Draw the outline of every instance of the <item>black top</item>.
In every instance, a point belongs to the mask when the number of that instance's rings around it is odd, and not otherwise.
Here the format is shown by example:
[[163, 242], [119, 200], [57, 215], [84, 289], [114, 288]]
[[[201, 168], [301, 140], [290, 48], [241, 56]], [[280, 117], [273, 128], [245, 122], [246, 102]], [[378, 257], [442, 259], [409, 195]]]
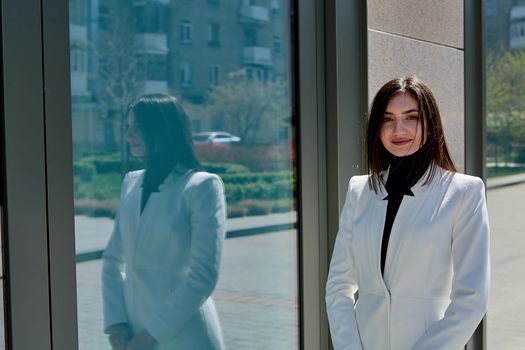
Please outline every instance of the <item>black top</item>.
[[158, 192], [160, 186], [173, 169], [174, 165], [174, 162], [171, 156], [167, 153], [156, 153], [145, 158], [146, 170], [143, 181], [142, 187], [141, 210], [142, 213], [152, 192]]
[[385, 187], [388, 194], [384, 199], [388, 201], [384, 228], [381, 247], [381, 272], [384, 273], [385, 264], [388, 244], [393, 223], [403, 198], [406, 195], [414, 196], [411, 187], [420, 179], [422, 174], [418, 171], [418, 167], [426, 153], [420, 150], [410, 155], [399, 157], [389, 154], [389, 162], [390, 166], [387, 180]]

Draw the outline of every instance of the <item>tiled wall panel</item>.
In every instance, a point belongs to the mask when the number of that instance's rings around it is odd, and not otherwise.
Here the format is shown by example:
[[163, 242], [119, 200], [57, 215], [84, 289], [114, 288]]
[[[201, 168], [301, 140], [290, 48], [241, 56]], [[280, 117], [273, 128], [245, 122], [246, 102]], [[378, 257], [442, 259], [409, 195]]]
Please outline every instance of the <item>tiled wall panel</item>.
[[463, 0], [411, 0], [395, 1], [367, 0], [368, 9], [368, 25], [369, 29], [395, 34], [420, 40], [463, 49]]

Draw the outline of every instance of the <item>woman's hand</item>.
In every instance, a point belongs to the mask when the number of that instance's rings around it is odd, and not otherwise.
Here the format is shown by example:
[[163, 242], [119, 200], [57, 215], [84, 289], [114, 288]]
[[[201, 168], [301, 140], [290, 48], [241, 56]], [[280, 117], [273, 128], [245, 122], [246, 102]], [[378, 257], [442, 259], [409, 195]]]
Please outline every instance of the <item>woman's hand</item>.
[[112, 350], [126, 350], [126, 345], [129, 338], [126, 335], [122, 334], [111, 334], [109, 337], [109, 341], [111, 345]]
[[118, 323], [120, 324], [115, 324], [109, 327], [106, 331], [109, 335], [109, 341], [113, 350], [126, 350], [126, 344], [133, 334], [131, 329], [127, 323]]
[[132, 338], [127, 344], [124, 350], [151, 350], [155, 348], [158, 342], [148, 331], [144, 329]]

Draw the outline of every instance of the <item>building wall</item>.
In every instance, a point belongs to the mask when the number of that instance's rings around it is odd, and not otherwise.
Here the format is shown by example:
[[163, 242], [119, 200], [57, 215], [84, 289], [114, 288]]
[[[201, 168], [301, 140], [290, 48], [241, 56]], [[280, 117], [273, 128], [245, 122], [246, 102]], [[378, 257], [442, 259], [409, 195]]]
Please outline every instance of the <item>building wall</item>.
[[463, 1], [457, 0], [434, 1], [430, 0], [409, 0], [401, 2], [386, 2], [378, 0], [368, 0], [368, 56], [369, 100], [371, 101], [382, 84], [396, 77], [414, 74], [427, 83], [435, 94], [442, 113], [446, 136], [453, 158], [460, 169], [464, 169], [464, 82]]

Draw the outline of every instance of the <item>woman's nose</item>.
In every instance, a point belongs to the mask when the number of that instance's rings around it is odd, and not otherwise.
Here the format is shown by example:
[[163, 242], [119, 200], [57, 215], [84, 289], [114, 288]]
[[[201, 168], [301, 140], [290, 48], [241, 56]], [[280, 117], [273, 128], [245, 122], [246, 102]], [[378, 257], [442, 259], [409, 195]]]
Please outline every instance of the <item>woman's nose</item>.
[[394, 124], [394, 132], [397, 133], [404, 132], [406, 129], [404, 122], [401, 120], [396, 120]]
[[130, 141], [134, 138], [134, 134], [131, 128], [128, 128], [125, 133], [125, 137], [126, 141]]

